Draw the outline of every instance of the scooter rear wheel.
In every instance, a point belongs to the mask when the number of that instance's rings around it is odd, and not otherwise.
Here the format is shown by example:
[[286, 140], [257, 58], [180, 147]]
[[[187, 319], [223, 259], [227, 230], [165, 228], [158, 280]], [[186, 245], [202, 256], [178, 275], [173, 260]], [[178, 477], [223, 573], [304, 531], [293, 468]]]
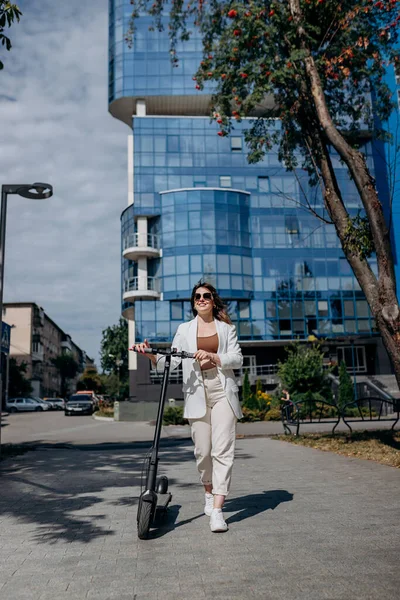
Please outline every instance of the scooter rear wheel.
[[147, 539], [149, 534], [150, 527], [152, 522], [155, 510], [155, 507], [152, 502], [142, 502], [141, 505], [137, 523], [138, 531], [138, 535], [139, 539]]

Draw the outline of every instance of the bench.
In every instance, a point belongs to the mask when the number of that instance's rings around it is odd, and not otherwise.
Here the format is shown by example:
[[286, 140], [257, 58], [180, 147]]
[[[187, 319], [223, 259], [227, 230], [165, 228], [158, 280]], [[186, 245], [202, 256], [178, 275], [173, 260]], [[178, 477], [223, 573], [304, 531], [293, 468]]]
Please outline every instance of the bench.
[[332, 434], [334, 434], [335, 430], [341, 419], [341, 415], [338, 407], [335, 403], [324, 400], [311, 400], [284, 401], [281, 406], [281, 418], [285, 434], [293, 435], [292, 427], [296, 430], [294, 435], [299, 436], [300, 426], [309, 425], [317, 423], [322, 423], [333, 424]]
[[372, 422], [378, 422], [393, 421], [392, 431], [400, 418], [400, 400], [392, 399], [386, 399], [378, 397], [364, 397], [356, 400], [343, 406], [340, 411], [343, 421], [348, 428], [353, 431], [349, 423]]

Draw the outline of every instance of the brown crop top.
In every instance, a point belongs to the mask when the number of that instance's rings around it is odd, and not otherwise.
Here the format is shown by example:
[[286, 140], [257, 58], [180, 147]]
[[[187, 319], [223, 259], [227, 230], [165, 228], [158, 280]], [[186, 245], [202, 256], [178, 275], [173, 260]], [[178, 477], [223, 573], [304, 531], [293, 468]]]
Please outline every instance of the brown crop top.
[[218, 350], [219, 341], [218, 338], [218, 334], [213, 334], [215, 335], [204, 337], [197, 337], [197, 346], [198, 350], [203, 350], [207, 352], [216, 353]]
[[[219, 344], [218, 334], [213, 334], [215, 335], [204, 337], [197, 337], [197, 346], [198, 350], [203, 350], [207, 352], [213, 353], [217, 353]], [[214, 364], [209, 360], [205, 360], [200, 363], [201, 370], [205, 370], [215, 368], [215, 364]]]

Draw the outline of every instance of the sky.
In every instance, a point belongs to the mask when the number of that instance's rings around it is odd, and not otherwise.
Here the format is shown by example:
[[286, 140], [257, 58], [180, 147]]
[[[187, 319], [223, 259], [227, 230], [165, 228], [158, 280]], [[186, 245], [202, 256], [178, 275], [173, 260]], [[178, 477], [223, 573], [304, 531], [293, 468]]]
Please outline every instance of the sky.
[[0, 184], [28, 183], [38, 181], [50, 182], [54, 187], [54, 195], [50, 200], [38, 201], [27, 200], [15, 195], [8, 197], [5, 267], [4, 302], [36, 302], [100, 367], [99, 352], [103, 329], [118, 322], [121, 306], [120, 277], [120, 214], [127, 204], [127, 139], [129, 128], [108, 114], [107, 82], [108, 24], [108, 0], [69, 0], [65, 2], [50, 0], [16, 0], [23, 13], [20, 23], [14, 24], [8, 32], [14, 48], [9, 52], [0, 49], [5, 68], [0, 74]]

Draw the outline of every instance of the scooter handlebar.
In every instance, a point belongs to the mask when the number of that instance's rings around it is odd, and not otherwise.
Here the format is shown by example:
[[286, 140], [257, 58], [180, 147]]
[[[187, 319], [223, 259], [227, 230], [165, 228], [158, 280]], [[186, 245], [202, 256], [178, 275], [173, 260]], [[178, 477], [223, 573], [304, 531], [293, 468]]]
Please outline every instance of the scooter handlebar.
[[[144, 353], [156, 355], [157, 354], [165, 355], [165, 356], [169, 355], [184, 359], [187, 358], [194, 358], [194, 354], [183, 351], [179, 352], [176, 348], [144, 348]], [[137, 352], [134, 346], [128, 350]]]

